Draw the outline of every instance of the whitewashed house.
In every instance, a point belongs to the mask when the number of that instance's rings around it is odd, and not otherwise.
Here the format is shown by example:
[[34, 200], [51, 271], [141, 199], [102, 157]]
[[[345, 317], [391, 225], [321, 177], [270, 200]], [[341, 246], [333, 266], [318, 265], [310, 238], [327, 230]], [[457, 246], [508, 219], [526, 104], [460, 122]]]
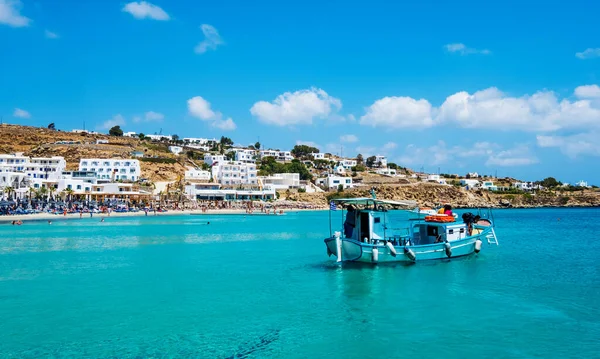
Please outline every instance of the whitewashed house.
[[252, 163], [246, 163], [234, 161], [223, 161], [221, 162], [215, 162], [212, 167], [212, 176], [216, 182], [225, 185], [248, 184], [257, 184], [258, 182], [256, 165]]
[[261, 183], [265, 186], [272, 186], [275, 190], [282, 189], [300, 188], [300, 175], [297, 173], [281, 173], [279, 174], [274, 174], [270, 176], [260, 176], [258, 177]]
[[382, 167], [382, 168], [387, 167], [387, 157], [382, 155], [376, 155], [375, 158], [375, 166]]
[[345, 189], [352, 188], [353, 184], [352, 177], [347, 177], [335, 175], [329, 175], [326, 177], [316, 179], [316, 184], [327, 189], [337, 189], [341, 185]]
[[209, 153], [204, 155], [204, 161], [207, 165], [211, 166], [215, 164], [216, 163], [223, 162], [225, 161], [225, 157], [224, 155], [216, 154], [211, 154]]
[[346, 171], [350, 171], [352, 168], [357, 166], [357, 160], [353, 159], [342, 159], [340, 163], [344, 168]]
[[179, 146], [169, 146], [168, 148], [170, 152], [176, 155], [180, 155], [183, 150], [183, 147]]
[[121, 180], [134, 181], [139, 180], [141, 173], [141, 169], [139, 160], [131, 159], [80, 159], [79, 171], [84, 172], [95, 172], [98, 179], [113, 181]]
[[206, 181], [210, 181], [211, 177], [211, 172], [209, 171], [188, 167], [188, 170], [186, 170], [184, 176], [185, 180]]

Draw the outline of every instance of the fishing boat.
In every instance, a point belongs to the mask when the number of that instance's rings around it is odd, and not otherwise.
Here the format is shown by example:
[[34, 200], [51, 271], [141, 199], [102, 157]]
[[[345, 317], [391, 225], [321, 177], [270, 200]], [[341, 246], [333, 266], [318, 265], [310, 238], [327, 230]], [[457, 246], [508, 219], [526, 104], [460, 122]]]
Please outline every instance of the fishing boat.
[[418, 261], [447, 259], [470, 255], [481, 251], [483, 242], [498, 245], [492, 219], [469, 213], [462, 214], [463, 221], [459, 222], [452, 216], [426, 216], [420, 220], [411, 220], [403, 227], [389, 221], [390, 214], [395, 212], [388, 209], [412, 210], [417, 204], [413, 201], [394, 201], [377, 199], [373, 190], [372, 197], [336, 199], [331, 202], [331, 209], [335, 211], [339, 207], [346, 210], [345, 219], [342, 230], [332, 232], [330, 224], [330, 236], [324, 240], [329, 256], [335, 256], [338, 262], [384, 263], [389, 262], [413, 263]]

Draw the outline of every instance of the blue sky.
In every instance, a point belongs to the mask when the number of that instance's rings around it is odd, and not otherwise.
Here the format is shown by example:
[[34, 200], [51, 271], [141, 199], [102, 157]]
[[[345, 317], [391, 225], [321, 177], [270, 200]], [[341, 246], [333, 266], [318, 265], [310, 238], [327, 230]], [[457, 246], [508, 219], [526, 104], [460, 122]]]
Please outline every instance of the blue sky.
[[54, 122], [62, 130], [85, 127], [105, 132], [111, 124], [120, 124], [125, 131], [174, 134], [184, 137], [232, 137], [237, 144], [253, 143], [259, 138], [265, 147], [290, 148], [297, 143], [314, 143], [323, 151], [355, 155], [384, 154], [400, 165], [433, 172], [464, 173], [468, 171], [534, 180], [550, 175], [568, 183], [582, 179], [600, 185], [600, 86], [600, 31], [596, 18], [600, 4], [589, 1], [507, 1], [494, 5], [479, 1], [453, 3], [438, 1], [309, 1], [287, 3], [279, 1], [167, 1], [135, 2], [103, 0], [75, 1], [0, 0], [0, 112], [3, 122], [39, 126]]

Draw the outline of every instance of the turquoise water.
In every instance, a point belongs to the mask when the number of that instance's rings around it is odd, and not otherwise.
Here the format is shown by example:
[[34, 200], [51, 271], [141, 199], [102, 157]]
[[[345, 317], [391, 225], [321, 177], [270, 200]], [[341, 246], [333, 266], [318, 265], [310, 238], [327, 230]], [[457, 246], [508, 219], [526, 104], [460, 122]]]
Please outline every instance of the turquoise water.
[[495, 212], [500, 247], [484, 246], [481, 255], [447, 261], [404, 266], [338, 266], [327, 256], [322, 238], [329, 233], [328, 212], [291, 213], [284, 216], [177, 216], [125, 218], [89, 219], [31, 223], [18, 227], [0, 223], [0, 358], [356, 358], [585, 358], [600, 357], [600, 226], [598, 209], [542, 209], [538, 210], [499, 210]]

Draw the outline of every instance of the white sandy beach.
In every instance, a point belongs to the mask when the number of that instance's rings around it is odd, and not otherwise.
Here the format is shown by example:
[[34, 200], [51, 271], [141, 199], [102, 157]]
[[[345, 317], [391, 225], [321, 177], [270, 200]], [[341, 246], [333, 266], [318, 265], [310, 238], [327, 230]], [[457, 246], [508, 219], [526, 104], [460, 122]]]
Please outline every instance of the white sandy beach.
[[[24, 223], [28, 221], [60, 220], [79, 219], [81, 214], [77, 213], [73, 213], [65, 215], [61, 214], [37, 213], [39, 214], [13, 215], [0, 216], [0, 223], [9, 223], [20, 220]], [[244, 209], [212, 209], [205, 212], [198, 210], [170, 210], [167, 212], [148, 212], [148, 217], [161, 216], [184, 215], [234, 215], [247, 214]], [[147, 216], [143, 210], [138, 212], [124, 212], [126, 213], [111, 212], [110, 216], [106, 213], [94, 213], [93, 218], [112, 217], [134, 217]], [[326, 210], [323, 208], [317, 208], [313, 209], [282, 209], [284, 214], [289, 212], [308, 211], [315, 211]], [[254, 211], [251, 215], [273, 216], [273, 214], [268, 214]], [[81, 218], [89, 218], [91, 214], [87, 213], [83, 213]]]

